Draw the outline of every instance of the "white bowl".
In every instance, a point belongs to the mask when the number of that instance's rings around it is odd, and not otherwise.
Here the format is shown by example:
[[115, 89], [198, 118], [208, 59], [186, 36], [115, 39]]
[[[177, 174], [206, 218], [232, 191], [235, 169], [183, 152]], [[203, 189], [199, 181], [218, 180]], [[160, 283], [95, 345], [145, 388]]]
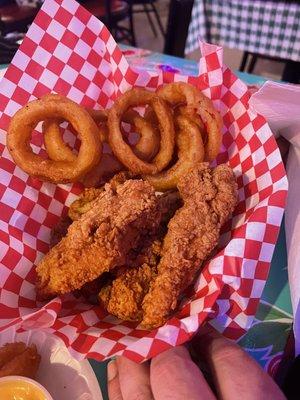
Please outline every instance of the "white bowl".
[[13, 329], [1, 333], [0, 338], [0, 347], [6, 343], [23, 342], [27, 345], [35, 344], [41, 357], [41, 362], [35, 378], [51, 395], [56, 400], [64, 400], [68, 399], [77, 400], [102, 400], [101, 390], [96, 377], [88, 361], [87, 360], [77, 361], [71, 355], [61, 339], [42, 330], [17, 332]]
[[25, 377], [21, 376], [8, 376], [0, 378], [0, 384], [4, 382], [14, 381], [18, 381], [27, 382], [38, 389], [42, 392], [45, 398], [45, 400], [54, 400], [53, 398], [47, 390], [41, 384], [30, 378]]

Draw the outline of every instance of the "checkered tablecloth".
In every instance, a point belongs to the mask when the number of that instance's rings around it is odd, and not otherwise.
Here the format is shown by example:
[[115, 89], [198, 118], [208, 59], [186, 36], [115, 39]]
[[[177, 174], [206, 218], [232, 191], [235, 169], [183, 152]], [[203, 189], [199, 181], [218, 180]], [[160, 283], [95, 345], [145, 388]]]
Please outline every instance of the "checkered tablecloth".
[[285, 1], [241, 0], [195, 0], [191, 18], [185, 52], [187, 54], [199, 48], [199, 37], [207, 41], [229, 47], [260, 54], [289, 60], [300, 61], [300, 1], [289, 2]]

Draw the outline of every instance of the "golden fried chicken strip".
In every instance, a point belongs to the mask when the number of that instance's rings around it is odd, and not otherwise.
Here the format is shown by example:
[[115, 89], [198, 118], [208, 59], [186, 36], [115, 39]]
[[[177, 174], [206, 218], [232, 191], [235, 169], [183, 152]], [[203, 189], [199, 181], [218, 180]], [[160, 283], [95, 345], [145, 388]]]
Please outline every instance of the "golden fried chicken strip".
[[14, 375], [22, 376], [32, 378], [34, 378], [40, 363], [41, 358], [37, 351], [36, 346], [32, 345], [27, 347], [23, 342], [18, 342], [14, 343], [8, 343], [0, 348], [0, 378], [2, 377]]
[[113, 280], [111, 284], [104, 286], [101, 290], [98, 297], [101, 304], [106, 308], [108, 312], [123, 320], [138, 321], [142, 319], [142, 311], [141, 306], [144, 296], [149, 290], [150, 284], [156, 275], [156, 269], [144, 263], [142, 266], [135, 268], [128, 268], [118, 277]]
[[176, 308], [179, 296], [186, 287], [191, 284], [203, 261], [207, 258], [218, 242], [221, 226], [229, 217], [237, 204], [237, 185], [232, 169], [226, 165], [221, 165], [212, 170], [207, 163], [202, 163], [189, 172], [186, 176], [182, 177], [178, 185], [179, 191], [184, 201], [183, 207], [177, 211], [168, 225], [168, 232], [164, 239], [162, 250], [162, 257], [158, 267], [158, 274], [143, 302], [143, 315], [142, 326], [149, 328], [154, 328], [163, 325], [170, 314]]
[[[84, 213], [88, 211], [93, 207], [93, 203], [97, 198], [104, 190], [104, 186], [98, 188], [86, 188], [81, 194], [78, 199], [73, 202], [70, 206], [68, 213], [68, 215], [72, 221], [78, 220]], [[117, 186], [123, 184], [127, 180], [128, 180], [134, 177], [129, 171], [124, 171], [115, 175], [109, 182], [111, 186], [112, 190], [116, 190]]]
[[142, 318], [142, 310], [141, 305], [144, 297], [148, 292], [151, 284], [157, 274], [157, 267], [160, 257], [162, 241], [167, 229], [167, 224], [170, 219], [178, 208], [183, 204], [178, 192], [168, 192], [158, 197], [161, 214], [161, 222], [157, 231], [152, 237], [141, 238], [141, 246], [131, 253], [128, 258], [127, 267], [115, 269], [117, 277], [101, 289], [98, 297], [101, 304], [106, 308], [108, 312], [123, 320], [140, 321]]
[[37, 267], [37, 290], [39, 296], [45, 298], [66, 293], [80, 288], [87, 282], [94, 280], [103, 273], [114, 268], [125, 264], [128, 252], [137, 246], [140, 236], [146, 233], [150, 234], [157, 229], [160, 219], [160, 212], [154, 190], [150, 184], [141, 180], [128, 180], [114, 190], [110, 184], [105, 185], [105, 191], [98, 196], [90, 210], [83, 214], [81, 218], [71, 224], [65, 237], [47, 253]]

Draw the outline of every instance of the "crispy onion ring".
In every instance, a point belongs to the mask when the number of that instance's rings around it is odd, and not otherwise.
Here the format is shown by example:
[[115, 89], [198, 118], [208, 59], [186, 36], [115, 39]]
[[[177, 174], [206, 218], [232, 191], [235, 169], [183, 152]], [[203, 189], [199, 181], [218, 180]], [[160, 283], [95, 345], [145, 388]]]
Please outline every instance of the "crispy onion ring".
[[136, 156], [145, 161], [151, 161], [155, 157], [159, 150], [160, 142], [160, 138], [157, 126], [151, 123], [152, 122], [145, 117], [141, 117], [135, 110], [129, 109], [124, 115], [123, 121], [130, 124], [134, 126], [135, 130], [139, 133], [140, 137], [138, 141], [132, 148]]
[[[43, 122], [42, 131], [44, 136], [44, 140], [45, 148], [50, 159], [56, 161], [61, 161], [74, 162], [77, 157], [73, 152], [71, 148], [63, 140], [59, 124], [63, 121], [56, 119], [48, 119]], [[98, 128], [98, 135], [102, 143], [107, 140], [108, 133], [107, 128], [105, 124], [101, 124]]]
[[[175, 139], [174, 127], [172, 113], [166, 103], [154, 93], [145, 90], [140, 88], [135, 88], [123, 94], [123, 95], [116, 100], [114, 105], [110, 110], [108, 115], [109, 141], [110, 146], [113, 152], [124, 165], [132, 172], [138, 174], [154, 174], [160, 171], [168, 165], [172, 157]], [[158, 120], [160, 133], [160, 150], [151, 163], [142, 160], [136, 156], [128, 144], [124, 141], [121, 129], [122, 118], [125, 112], [131, 107], [136, 107], [148, 104], [153, 108]]]
[[[44, 137], [44, 142], [47, 153], [50, 159], [56, 161], [63, 161], [74, 162], [77, 156], [72, 152], [72, 150], [64, 141], [61, 134], [59, 125], [64, 120], [55, 119], [51, 118], [44, 121], [42, 128], [42, 130]], [[98, 110], [86, 109], [90, 115], [98, 125], [99, 130], [99, 134], [101, 142], [107, 141], [108, 134], [107, 129], [105, 123], [107, 120], [107, 111], [103, 110]], [[48, 98], [53, 95], [46, 95], [45, 98]]]
[[[44, 141], [46, 150], [50, 159], [63, 162], [64, 161], [73, 162], [76, 160], [76, 156], [68, 145], [63, 141], [59, 125], [59, 121], [50, 119], [43, 122]], [[124, 169], [124, 167], [112, 154], [102, 154], [100, 162], [95, 166], [85, 175], [79, 180], [85, 187], [89, 187], [98, 186], [105, 177], [111, 178], [116, 173]], [[100, 139], [103, 143], [108, 136], [108, 130], [106, 124], [101, 124], [99, 131]]]
[[205, 96], [196, 88], [188, 83], [180, 82], [175, 82], [164, 86], [157, 90], [157, 94], [172, 105], [175, 106], [183, 103], [186, 104], [186, 108], [185, 115], [190, 115], [191, 119], [195, 119], [195, 113], [199, 115], [205, 126], [208, 135], [205, 147], [205, 161], [211, 161], [216, 158], [220, 150], [222, 138], [221, 134], [222, 122], [220, 115], [215, 109], [210, 99]]
[[165, 191], [171, 189], [176, 188], [180, 177], [187, 173], [189, 169], [198, 163], [203, 161], [204, 157], [204, 147], [201, 135], [199, 135], [199, 130], [196, 124], [192, 122], [189, 117], [181, 116], [180, 115], [175, 119], [178, 126], [178, 130], [176, 134], [176, 143], [178, 150], [178, 161], [169, 169], [154, 175], [148, 175], [144, 176], [157, 191]]
[[[11, 120], [8, 130], [7, 141], [8, 148], [13, 158], [17, 165], [30, 175], [39, 178], [56, 183], [64, 183], [77, 181], [89, 171], [100, 161], [102, 150], [102, 145], [99, 139], [98, 127], [90, 116], [87, 111], [72, 101], [62, 96], [53, 95], [47, 95], [38, 100], [34, 100], [18, 111]], [[55, 161], [50, 159], [46, 159], [34, 153], [30, 146], [30, 138], [33, 130], [39, 122], [53, 117], [56, 119], [63, 119], [70, 122], [78, 134], [81, 140], [81, 144], [78, 155], [74, 161]]]
[[188, 110], [186, 106], [180, 106], [176, 108], [175, 113], [178, 111], [179, 115], [182, 115], [191, 119], [198, 127], [202, 137], [203, 143], [205, 146], [207, 142], [207, 134], [204, 123], [203, 122], [200, 116], [195, 112], [191, 115], [190, 110]]
[[[138, 142], [132, 147], [135, 154], [143, 160], [150, 161], [158, 153], [160, 140], [157, 128], [153, 125], [147, 119], [142, 117], [135, 110], [128, 110], [124, 116], [124, 122], [131, 124], [140, 135]], [[76, 156], [71, 149], [64, 141], [61, 134], [59, 124], [64, 121], [50, 119], [43, 122], [43, 126], [44, 144], [49, 157], [51, 159], [55, 161], [68, 161], [73, 162], [76, 158]], [[104, 110], [94, 110], [86, 109], [98, 125], [99, 129], [100, 140], [103, 142], [108, 142], [108, 129], [106, 124], [107, 118], [107, 112]]]

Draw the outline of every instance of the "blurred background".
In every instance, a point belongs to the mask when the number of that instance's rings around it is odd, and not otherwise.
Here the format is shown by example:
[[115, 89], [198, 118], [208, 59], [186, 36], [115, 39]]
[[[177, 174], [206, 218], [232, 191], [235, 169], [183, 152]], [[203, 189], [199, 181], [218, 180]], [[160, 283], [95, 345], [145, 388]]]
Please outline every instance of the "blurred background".
[[[198, 38], [224, 46], [224, 53], [225, 63], [232, 69], [248, 72], [277, 80], [281, 79], [294, 83], [299, 83], [300, 61], [300, 1], [258, 0], [129, 0], [124, 1], [108, 0], [81, 0], [80, 3], [98, 18], [105, 23], [118, 42], [154, 52], [162, 53], [199, 61]], [[9, 63], [17, 47], [16, 41], [20, 40], [32, 22], [41, 5], [41, 1], [33, 0], [0, 0], [0, 64]]]

